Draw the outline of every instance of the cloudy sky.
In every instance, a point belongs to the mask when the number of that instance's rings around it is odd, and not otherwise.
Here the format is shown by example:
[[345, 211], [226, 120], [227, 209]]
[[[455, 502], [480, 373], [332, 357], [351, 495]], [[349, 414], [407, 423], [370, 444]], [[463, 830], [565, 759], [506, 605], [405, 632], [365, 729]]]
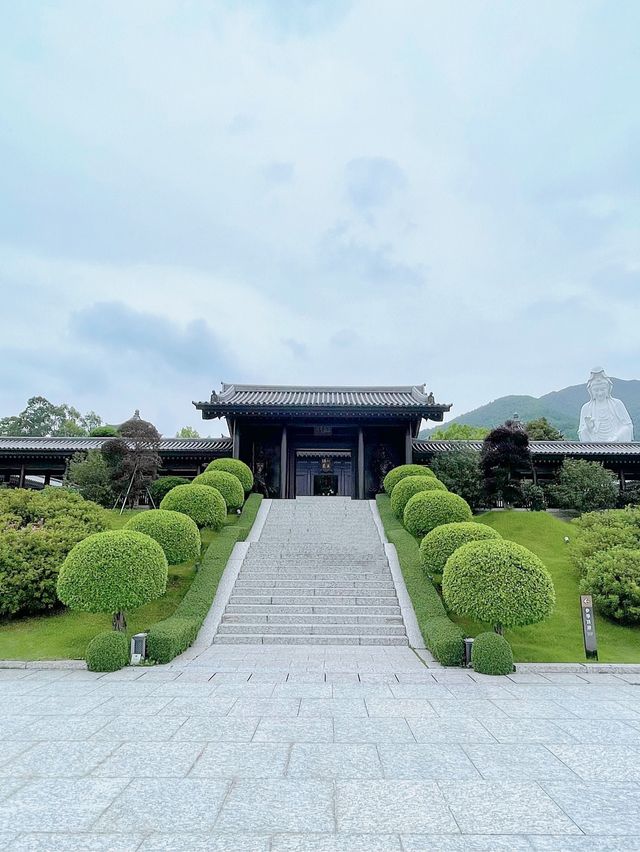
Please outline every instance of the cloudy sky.
[[[135, 0], [27, 0], [0, 6], [0, 416], [17, 412], [35, 393], [99, 412], [106, 421], [120, 422], [137, 407], [166, 434], [198, 421], [190, 400], [206, 398], [222, 382], [381, 384], [425, 383], [458, 414], [506, 393], [540, 394], [585, 380], [596, 362], [621, 378], [640, 378], [640, 50], [640, 4], [635, 0], [537, 0], [530, 2], [465, 0]], [[203, 432], [221, 432], [214, 421]]]

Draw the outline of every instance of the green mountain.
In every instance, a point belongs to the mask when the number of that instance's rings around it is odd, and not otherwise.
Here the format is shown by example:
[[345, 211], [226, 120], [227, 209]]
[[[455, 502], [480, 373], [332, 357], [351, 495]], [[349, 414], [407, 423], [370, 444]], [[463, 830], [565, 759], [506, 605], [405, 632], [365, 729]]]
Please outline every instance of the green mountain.
[[[525, 422], [545, 416], [548, 421], [562, 432], [567, 439], [576, 440], [581, 406], [589, 400], [585, 385], [581, 384], [569, 387], [543, 395], [539, 398], [523, 395], [510, 395], [502, 397], [455, 418], [448, 423], [459, 423], [492, 428], [513, 417], [515, 412]], [[634, 438], [640, 441], [640, 380], [622, 380], [614, 378], [614, 396], [624, 402], [634, 423]], [[420, 437], [427, 438], [435, 429], [443, 428], [442, 423], [421, 432]]]

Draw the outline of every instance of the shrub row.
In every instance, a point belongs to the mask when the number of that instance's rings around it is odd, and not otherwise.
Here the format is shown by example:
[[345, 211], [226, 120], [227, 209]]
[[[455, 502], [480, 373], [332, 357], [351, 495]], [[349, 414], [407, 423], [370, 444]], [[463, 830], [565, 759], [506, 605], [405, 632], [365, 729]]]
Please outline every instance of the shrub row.
[[448, 618], [444, 605], [437, 591], [422, 571], [418, 544], [415, 538], [403, 528], [393, 513], [388, 495], [378, 495], [376, 500], [386, 535], [389, 541], [395, 545], [406, 585], [413, 604], [420, 629], [426, 645], [437, 660], [444, 665], [461, 665], [464, 654], [463, 631]]
[[166, 663], [185, 650], [193, 643], [212, 604], [221, 577], [236, 542], [246, 540], [262, 500], [262, 495], [252, 494], [247, 500], [237, 523], [227, 525], [218, 533], [207, 549], [199, 569], [188, 591], [172, 615], [152, 626], [148, 633], [147, 646], [149, 658], [160, 663]]

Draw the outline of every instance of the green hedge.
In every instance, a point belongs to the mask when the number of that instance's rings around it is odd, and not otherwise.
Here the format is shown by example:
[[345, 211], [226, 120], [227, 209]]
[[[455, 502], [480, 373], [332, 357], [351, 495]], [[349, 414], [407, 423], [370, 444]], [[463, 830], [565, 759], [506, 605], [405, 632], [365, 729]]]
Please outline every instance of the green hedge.
[[149, 658], [160, 663], [166, 663], [187, 649], [194, 641], [213, 602], [220, 579], [233, 549], [237, 541], [243, 541], [247, 538], [262, 500], [262, 495], [252, 494], [247, 500], [241, 514], [219, 532], [208, 547], [198, 571], [189, 589], [173, 614], [168, 618], [153, 625], [148, 632], [147, 649]]
[[555, 593], [551, 576], [538, 556], [526, 548], [512, 541], [498, 540], [470, 541], [461, 546], [448, 558], [443, 575], [443, 596], [450, 609], [454, 612], [491, 625], [499, 631], [505, 627], [518, 627], [539, 622], [551, 615], [555, 602]]
[[141, 512], [131, 517], [125, 525], [125, 529], [133, 529], [148, 535], [160, 544], [170, 566], [197, 560], [201, 552], [201, 540], [200, 533], [196, 524], [190, 517], [183, 513], [164, 509], [158, 509]]
[[581, 583], [581, 593], [592, 595], [595, 606], [606, 617], [623, 624], [633, 625], [640, 624], [640, 550], [617, 547], [598, 554], [586, 562], [586, 574]]
[[395, 485], [391, 494], [391, 506], [394, 513], [398, 519], [402, 520], [405, 507], [410, 498], [416, 494], [425, 491], [436, 490], [447, 491], [446, 486], [434, 476], [412, 475], [403, 478]]
[[504, 637], [494, 632], [480, 633], [475, 639], [472, 648], [472, 666], [476, 672], [489, 675], [507, 675], [513, 671], [513, 655], [511, 647]]
[[460, 628], [448, 619], [442, 599], [433, 585], [425, 576], [421, 566], [417, 540], [404, 529], [394, 515], [387, 495], [377, 495], [376, 501], [387, 538], [396, 548], [405, 583], [415, 611], [419, 626], [427, 647], [438, 661], [445, 665], [461, 665], [464, 655], [464, 637]]
[[385, 493], [391, 495], [395, 486], [405, 477], [414, 475], [421, 476], [433, 476], [432, 472], [428, 467], [415, 464], [405, 464], [393, 468], [384, 478], [383, 485]]
[[472, 512], [465, 500], [456, 494], [445, 491], [428, 491], [419, 493], [410, 498], [405, 507], [403, 519], [404, 525], [408, 532], [420, 539], [439, 525], [456, 522], [472, 521]]
[[141, 532], [123, 529], [95, 533], [74, 546], [61, 567], [57, 583], [57, 590], [60, 600], [72, 609], [96, 613], [102, 612], [111, 613], [137, 608], [165, 594], [168, 571], [167, 559], [160, 545], [149, 536]]
[[181, 512], [191, 518], [200, 527], [208, 527], [218, 531], [224, 523], [227, 513], [227, 508], [224, 499], [218, 490], [209, 486], [197, 484], [178, 485], [167, 493], [160, 504], [160, 508], [173, 511]]
[[249, 493], [253, 487], [254, 479], [251, 469], [247, 464], [237, 459], [229, 458], [221, 458], [213, 460], [207, 467], [205, 471], [220, 470], [233, 474], [239, 479], [246, 493]]
[[243, 486], [237, 476], [224, 470], [208, 470], [194, 478], [193, 483], [212, 487], [217, 489], [221, 494], [225, 501], [228, 512], [234, 512], [243, 506], [245, 495]]
[[424, 537], [420, 545], [420, 556], [423, 569], [429, 577], [439, 582], [448, 558], [461, 546], [471, 541], [482, 540], [500, 539], [501, 535], [497, 531], [485, 524], [481, 524], [470, 521], [443, 524], [435, 528]]
[[111, 630], [98, 634], [88, 643], [85, 654], [88, 670], [95, 672], [111, 672], [119, 670], [128, 665], [130, 658], [130, 642], [125, 632]]

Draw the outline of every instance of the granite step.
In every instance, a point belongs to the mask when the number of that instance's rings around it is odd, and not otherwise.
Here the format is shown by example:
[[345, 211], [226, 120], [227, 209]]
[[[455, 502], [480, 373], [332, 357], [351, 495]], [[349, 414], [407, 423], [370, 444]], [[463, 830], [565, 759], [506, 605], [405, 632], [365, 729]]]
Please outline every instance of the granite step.
[[341, 614], [324, 614], [306, 613], [296, 614], [291, 612], [262, 614], [254, 613], [233, 613], [226, 610], [222, 619], [223, 623], [232, 624], [279, 624], [316, 625], [320, 624], [343, 625], [349, 624], [384, 625], [402, 625], [402, 619], [400, 615], [373, 615]]
[[325, 635], [311, 634], [225, 634], [217, 633], [213, 640], [214, 644], [245, 644], [298, 645], [322, 645], [405, 646], [409, 644], [406, 635], [375, 636], [358, 634], [344, 635], [329, 634]]
[[286, 605], [262, 604], [237, 604], [229, 603], [224, 611], [229, 614], [245, 614], [268, 615], [287, 614], [296, 615], [307, 614], [330, 615], [400, 615], [401, 611], [399, 605], [359, 605], [298, 605], [294, 604]]
[[232, 594], [229, 605], [239, 605], [312, 606], [333, 606], [337, 605], [352, 606], [376, 606], [397, 605], [397, 598], [395, 594], [386, 596], [364, 595], [338, 595], [334, 596], [313, 595], [307, 594], [287, 595], [248, 595]]

